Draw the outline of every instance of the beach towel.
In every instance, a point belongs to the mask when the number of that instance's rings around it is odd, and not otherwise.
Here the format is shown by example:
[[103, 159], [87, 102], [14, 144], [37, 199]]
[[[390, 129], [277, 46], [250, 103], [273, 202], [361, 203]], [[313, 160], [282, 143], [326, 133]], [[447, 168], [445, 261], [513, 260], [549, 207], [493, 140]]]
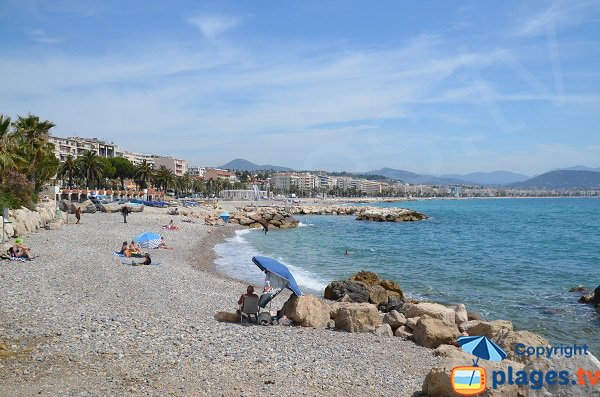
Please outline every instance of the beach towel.
[[113, 252], [113, 255], [119, 257], [125, 257], [125, 255], [123, 253], [119, 252]]

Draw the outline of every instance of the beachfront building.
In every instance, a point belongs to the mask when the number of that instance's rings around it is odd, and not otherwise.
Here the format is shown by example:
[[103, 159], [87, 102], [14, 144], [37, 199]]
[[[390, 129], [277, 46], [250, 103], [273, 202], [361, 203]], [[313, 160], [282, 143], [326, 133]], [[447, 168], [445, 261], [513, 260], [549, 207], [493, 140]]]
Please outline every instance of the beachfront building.
[[191, 177], [198, 178], [203, 178], [205, 173], [205, 167], [201, 167], [193, 166], [188, 168], [188, 173]]
[[206, 179], [220, 179], [227, 180], [232, 183], [236, 182], [237, 180], [235, 173], [226, 170], [215, 168], [205, 168], [203, 172], [203, 177]]
[[266, 190], [245, 190], [238, 189], [234, 190], [222, 190], [220, 194], [223, 199], [226, 200], [242, 201], [251, 200], [258, 200], [268, 197], [268, 194]]
[[369, 195], [374, 195], [382, 193], [386, 189], [388, 188], [388, 185], [380, 182], [366, 180], [362, 179], [363, 180], [358, 180], [357, 189], [359, 191]]
[[154, 164], [155, 170], [162, 166], [164, 166], [173, 172], [177, 176], [182, 176], [186, 173], [188, 168], [186, 160], [177, 159], [170, 157], [156, 157], [154, 160]]
[[309, 191], [320, 188], [320, 181], [317, 176], [310, 173], [303, 173], [298, 175], [298, 186], [301, 191]]
[[71, 155], [76, 158], [84, 154], [85, 152], [90, 151], [101, 157], [115, 157], [115, 153], [118, 148], [114, 143], [100, 140], [96, 138], [66, 137], [67, 138], [53, 136], [49, 136], [49, 142], [54, 144], [56, 158], [64, 162], [68, 155]]
[[296, 174], [290, 173], [279, 173], [274, 175], [271, 179], [271, 183], [274, 188], [278, 191], [284, 192], [286, 193], [299, 188], [299, 178]]
[[141, 164], [145, 160], [149, 164], [154, 167], [155, 159], [159, 156], [149, 154], [137, 153], [124, 150], [116, 149], [114, 157], [121, 157], [125, 158], [135, 165]]

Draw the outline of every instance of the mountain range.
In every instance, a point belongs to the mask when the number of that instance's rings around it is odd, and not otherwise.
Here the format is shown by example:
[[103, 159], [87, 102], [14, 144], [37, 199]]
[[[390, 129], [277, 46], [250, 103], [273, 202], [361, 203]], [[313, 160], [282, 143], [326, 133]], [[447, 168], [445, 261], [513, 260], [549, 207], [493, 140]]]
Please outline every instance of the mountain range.
[[581, 170], [558, 170], [545, 173], [532, 178], [525, 181], [511, 184], [510, 186], [521, 188], [554, 189], [600, 189], [600, 172]]
[[249, 171], [259, 171], [263, 170], [282, 171], [294, 171], [290, 168], [266, 164], [264, 165], [258, 165], [247, 160], [243, 159], [235, 159], [227, 163], [218, 167], [218, 168], [230, 170]]
[[[566, 189], [583, 188], [600, 189], [600, 168], [592, 168], [578, 165], [572, 167], [562, 168], [532, 177], [522, 174], [507, 171], [477, 172], [466, 174], [448, 174], [437, 176], [417, 173], [390, 168], [383, 168], [360, 174], [371, 175], [379, 175], [390, 179], [412, 184], [437, 185], [471, 185], [506, 186], [526, 188]], [[219, 167], [225, 169], [245, 171], [271, 170], [276, 171], [294, 171], [291, 168], [267, 164], [259, 165], [244, 159], [235, 159]]]

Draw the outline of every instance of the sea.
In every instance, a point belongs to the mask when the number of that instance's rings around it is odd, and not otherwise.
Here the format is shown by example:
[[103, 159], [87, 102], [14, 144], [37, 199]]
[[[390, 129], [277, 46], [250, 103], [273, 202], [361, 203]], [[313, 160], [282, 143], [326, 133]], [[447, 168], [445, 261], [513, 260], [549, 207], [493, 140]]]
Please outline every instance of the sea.
[[583, 286], [592, 291], [600, 284], [600, 198], [537, 198], [533, 199], [497, 199], [429, 200], [376, 204], [380, 207], [404, 207], [428, 214], [429, 220], [402, 223], [358, 221], [352, 216], [298, 216], [300, 228], [284, 230], [271, 230], [266, 234], [259, 230], [242, 230], [214, 248], [218, 256], [215, 267], [220, 272], [261, 286], [265, 276], [251, 261], [252, 256], [260, 255], [272, 257], [287, 265], [304, 292], [320, 295], [330, 281], [344, 279], [361, 270], [370, 270], [399, 283], [408, 297], [448, 304], [464, 303], [468, 310], [478, 312], [488, 320], [511, 319], [515, 328], [529, 330], [543, 335], [556, 345], [586, 344], [592, 353], [600, 356], [600, 312], [589, 305], [578, 303], [581, 293], [569, 292], [573, 287]]

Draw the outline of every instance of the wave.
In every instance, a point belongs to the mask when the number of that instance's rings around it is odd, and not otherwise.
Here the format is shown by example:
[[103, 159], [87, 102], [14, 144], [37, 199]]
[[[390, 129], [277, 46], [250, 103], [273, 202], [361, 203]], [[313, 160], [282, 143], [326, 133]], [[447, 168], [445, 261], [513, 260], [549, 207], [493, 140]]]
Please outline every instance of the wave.
[[[258, 232], [256, 230], [246, 229], [236, 231], [235, 235], [226, 239], [222, 243], [215, 245], [214, 250], [218, 257], [215, 261], [216, 270], [232, 277], [258, 285], [262, 285], [264, 281], [264, 273], [250, 260], [254, 256], [259, 256], [264, 255], [249, 243], [244, 236], [250, 233]], [[317, 275], [303, 268], [289, 264], [281, 257], [276, 257], [278, 261], [286, 265], [293, 275], [301, 290], [312, 293], [321, 294], [328, 282], [321, 278]]]
[[316, 225], [312, 224], [308, 223], [308, 224], [301, 222], [299, 222], [298, 225], [298, 227], [313, 227]]

